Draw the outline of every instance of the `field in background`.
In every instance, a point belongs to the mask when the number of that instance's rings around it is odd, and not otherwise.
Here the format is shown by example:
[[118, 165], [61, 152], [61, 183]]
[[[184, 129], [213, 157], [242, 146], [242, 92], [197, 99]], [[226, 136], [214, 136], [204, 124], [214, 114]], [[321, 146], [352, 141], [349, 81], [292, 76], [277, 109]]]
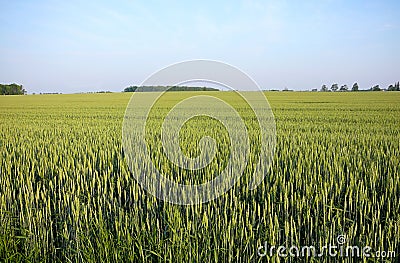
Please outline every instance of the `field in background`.
[[[102, 94], [0, 96], [0, 261], [57, 261], [112, 262], [117, 261], [152, 262], [207, 262], [258, 261], [257, 248], [265, 243], [276, 246], [307, 245], [321, 246], [335, 243], [337, 235], [346, 235], [348, 245], [369, 246], [376, 250], [395, 251], [400, 246], [400, 92], [335, 93], [289, 92], [266, 92], [274, 113], [277, 129], [277, 146], [273, 164], [263, 183], [255, 191], [248, 191], [245, 184], [240, 183], [220, 198], [205, 204], [193, 206], [178, 206], [161, 202], [144, 191], [130, 174], [124, 161], [121, 140], [122, 121], [130, 93]], [[171, 92], [166, 95], [167, 102], [175, 102], [181, 97], [180, 93]], [[218, 96], [228, 96], [222, 92]]]

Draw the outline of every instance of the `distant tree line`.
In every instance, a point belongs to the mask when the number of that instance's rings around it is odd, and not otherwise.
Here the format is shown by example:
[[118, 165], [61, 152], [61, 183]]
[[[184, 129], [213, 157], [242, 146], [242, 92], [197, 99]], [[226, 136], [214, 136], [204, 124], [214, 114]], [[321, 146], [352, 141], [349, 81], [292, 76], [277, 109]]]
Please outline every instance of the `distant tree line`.
[[167, 89], [169, 90], [167, 91], [219, 91], [219, 90], [215, 88], [203, 87], [180, 86], [130, 86], [126, 88], [125, 87], [124, 92], [152, 92], [163, 91]]
[[112, 91], [107, 91], [109, 90], [104, 91], [102, 90], [100, 91], [86, 92], [88, 94], [103, 93], [112, 93]]
[[[339, 89], [339, 85], [336, 83], [334, 83], [330, 88], [330, 90], [325, 84], [321, 87], [320, 91], [325, 92], [332, 91], [334, 92], [339, 91], [344, 92], [349, 91], [349, 89], [347, 85], [342, 85]], [[366, 90], [360, 90], [359, 87], [358, 82], [354, 83], [350, 91], [354, 92], [361, 91], [380, 91], [382, 90], [379, 85], [376, 85]], [[388, 91], [400, 91], [400, 82], [398, 82], [393, 85], [392, 84], [385, 90]]]
[[393, 86], [392, 84], [390, 85], [389, 86], [387, 90], [388, 91], [400, 91], [400, 82], [395, 83]]
[[19, 85], [14, 83], [12, 84], [0, 84], [0, 95], [22, 95], [26, 94], [26, 90], [24, 89], [22, 85]]

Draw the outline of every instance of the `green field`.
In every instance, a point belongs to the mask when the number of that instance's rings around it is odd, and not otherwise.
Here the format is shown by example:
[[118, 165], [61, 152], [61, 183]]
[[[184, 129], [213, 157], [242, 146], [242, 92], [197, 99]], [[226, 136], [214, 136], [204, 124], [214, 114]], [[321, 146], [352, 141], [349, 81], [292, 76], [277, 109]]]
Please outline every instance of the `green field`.
[[[274, 112], [277, 131], [277, 145], [273, 163], [262, 184], [252, 191], [247, 188], [246, 180], [250, 172], [245, 173], [242, 180], [220, 198], [200, 205], [182, 206], [162, 202], [143, 190], [130, 173], [125, 161], [121, 142], [123, 118], [131, 93], [54, 95], [0, 96], [0, 262], [40, 262], [267, 262], [268, 258], [257, 256], [257, 249], [266, 242], [275, 246], [312, 245], [317, 247], [335, 243], [338, 235], [346, 235], [347, 245], [370, 246], [373, 251], [395, 251], [398, 258], [400, 242], [400, 92], [394, 92], [317, 92], [267, 92], [266, 95]], [[208, 131], [220, 141], [229, 141], [223, 128], [209, 120], [199, 119], [183, 130], [182, 148], [187, 154], [198, 155], [196, 142]], [[149, 125], [160, 127], [158, 118], [169, 107], [184, 97], [195, 93], [169, 92], [156, 107]], [[162, 170], [167, 172], [173, 170], [157, 150], [152, 157]], [[229, 151], [221, 144], [214, 165], [220, 170]], [[157, 128], [147, 139], [151, 149], [159, 149]], [[211, 168], [193, 178], [202, 181], [213, 176]], [[316, 258], [307, 257], [302, 260], [313, 262], [333, 262], [328, 257]], [[192, 180], [189, 174], [174, 172], [176, 180]], [[227, 98], [229, 92], [205, 93]], [[243, 115], [251, 126], [251, 119], [244, 110]], [[363, 261], [349, 257], [348, 262]], [[273, 255], [273, 261], [285, 261]], [[289, 259], [295, 263], [301, 259]], [[387, 262], [396, 261], [387, 257]]]

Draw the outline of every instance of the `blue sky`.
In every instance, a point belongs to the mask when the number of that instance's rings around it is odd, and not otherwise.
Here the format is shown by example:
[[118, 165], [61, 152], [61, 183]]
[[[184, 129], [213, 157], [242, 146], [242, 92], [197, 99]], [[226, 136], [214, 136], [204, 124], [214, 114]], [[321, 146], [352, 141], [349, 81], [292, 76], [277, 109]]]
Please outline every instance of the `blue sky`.
[[147, 76], [172, 63], [193, 59], [210, 59], [226, 62], [245, 71], [264, 89], [281, 89], [285, 88], [301, 90], [320, 88], [323, 83], [329, 86], [333, 83], [352, 85], [356, 80], [363, 89], [379, 83], [383, 88], [400, 79], [400, 2], [380, 0], [372, 1], [329, 0], [281, 1], [77, 1], [26, 1], [0, 1], [0, 83], [16, 82], [24, 85], [28, 92], [73, 92], [106, 90], [119, 91], [132, 84], [140, 84]]

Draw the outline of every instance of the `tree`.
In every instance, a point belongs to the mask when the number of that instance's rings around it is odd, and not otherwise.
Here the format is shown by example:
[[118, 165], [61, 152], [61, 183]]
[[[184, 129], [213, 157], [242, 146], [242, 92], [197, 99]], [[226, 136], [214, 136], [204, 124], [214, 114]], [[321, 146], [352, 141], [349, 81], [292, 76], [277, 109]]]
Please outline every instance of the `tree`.
[[338, 84], [332, 84], [331, 89], [333, 91], [337, 91], [338, 89]]
[[393, 85], [392, 84], [390, 85], [389, 86], [387, 90], [390, 91], [400, 91], [400, 83], [398, 82]]
[[130, 86], [126, 88], [125, 87], [124, 92], [135, 92], [138, 87], [136, 86]]
[[358, 82], [354, 83], [351, 90], [354, 91], [358, 91], [359, 89], [358, 83], [356, 83]]
[[321, 91], [323, 92], [327, 92], [328, 90], [327, 86], [324, 84], [323, 86], [322, 84]]
[[340, 89], [340, 91], [348, 91], [348, 89], [347, 85], [342, 85]]
[[24, 95], [26, 94], [26, 90], [24, 89], [22, 85], [19, 85], [14, 83], [12, 84], [0, 84], [0, 95]]
[[378, 86], [380, 85], [376, 85], [370, 89], [373, 91], [381, 91], [380, 87]]

